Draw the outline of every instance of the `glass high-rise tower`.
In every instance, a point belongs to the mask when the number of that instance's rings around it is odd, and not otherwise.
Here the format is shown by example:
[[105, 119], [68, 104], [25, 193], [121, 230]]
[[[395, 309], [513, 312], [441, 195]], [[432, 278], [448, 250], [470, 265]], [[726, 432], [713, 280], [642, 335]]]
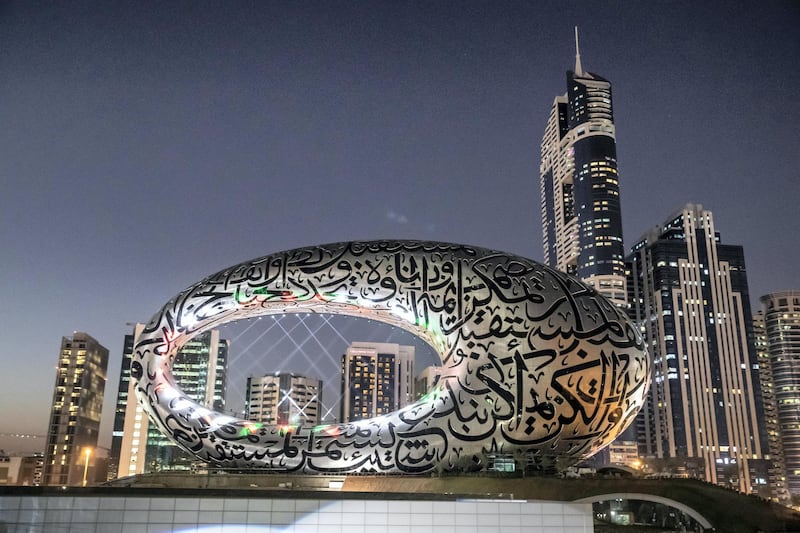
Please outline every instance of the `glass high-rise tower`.
[[618, 305], [624, 305], [626, 300], [625, 273], [615, 135], [612, 102], [611, 82], [595, 74], [584, 71], [581, 65], [576, 28], [576, 62], [574, 71], [567, 71], [567, 93], [555, 98], [541, 144], [540, 189], [545, 262], [550, 266], [578, 277]]
[[[110, 480], [119, 477], [119, 467], [122, 450], [126, 413], [130, 402], [134, 406], [138, 405], [135, 395], [129, 398], [129, 392], [133, 392], [130, 386], [130, 367], [134, 350], [134, 341], [144, 328], [144, 324], [136, 323], [132, 333], [124, 336], [124, 340], [120, 373], [112, 434], [111, 449], [109, 457], [108, 478]], [[142, 411], [140, 418], [144, 416]]]
[[341, 422], [349, 422], [384, 415], [410, 404], [414, 399], [414, 377], [415, 347], [389, 343], [376, 343], [354, 342], [348, 348], [342, 359], [341, 382]]
[[768, 447], [763, 417], [762, 398], [743, 250], [741, 246], [722, 243], [711, 212], [696, 204], [687, 204], [661, 224], [648, 231], [633, 247], [629, 259], [630, 310], [632, 317], [641, 328], [654, 362], [654, 373], [647, 402], [637, 418], [637, 435], [642, 453], [648, 458], [670, 460], [688, 473], [714, 483], [734, 487], [743, 492], [761, 491], [767, 476], [764, 452]]

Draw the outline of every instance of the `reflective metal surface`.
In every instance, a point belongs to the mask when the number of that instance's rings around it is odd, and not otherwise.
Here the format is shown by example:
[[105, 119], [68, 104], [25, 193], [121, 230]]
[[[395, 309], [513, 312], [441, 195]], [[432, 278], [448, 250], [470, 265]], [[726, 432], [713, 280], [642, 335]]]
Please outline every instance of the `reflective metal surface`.
[[[286, 472], [419, 472], [481, 466], [491, 455], [526, 456], [539, 465], [578, 460], [612, 441], [632, 420], [644, 401], [651, 365], [640, 335], [622, 312], [586, 286], [564, 274], [530, 260], [500, 252], [457, 244], [409, 241], [376, 241], [335, 243], [280, 252], [234, 266], [198, 282], [174, 297], [155, 315], [137, 340], [131, 368], [139, 400], [162, 431], [180, 446], [203, 460], [233, 468], [265, 468]], [[184, 396], [171, 374], [172, 361], [179, 348], [195, 335], [234, 320], [285, 312], [321, 312], [365, 317], [399, 326], [424, 339], [439, 353], [444, 371], [435, 389], [416, 403], [385, 416], [357, 422], [315, 427], [284, 427], [264, 426], [211, 411]]]

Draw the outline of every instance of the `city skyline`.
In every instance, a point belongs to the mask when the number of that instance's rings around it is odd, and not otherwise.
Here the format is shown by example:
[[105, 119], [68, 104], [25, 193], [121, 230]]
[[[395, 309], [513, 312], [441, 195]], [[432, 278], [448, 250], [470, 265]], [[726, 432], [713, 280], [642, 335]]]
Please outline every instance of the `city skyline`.
[[[240, 260], [298, 246], [358, 238], [417, 238], [460, 242], [499, 249], [542, 261], [538, 198], [538, 145], [553, 96], [563, 92], [564, 74], [574, 62], [573, 26], [580, 26], [582, 66], [613, 81], [625, 250], [653, 225], [687, 202], [701, 203], [713, 212], [728, 241], [743, 245], [753, 310], [762, 294], [797, 288], [796, 265], [800, 258], [792, 221], [800, 191], [798, 186], [795, 84], [798, 43], [790, 37], [800, 9], [789, 3], [770, 3], [741, 20], [739, 6], [702, 6], [675, 3], [610, 10], [580, 5], [510, 3], [496, 8], [475, 4], [322, 7], [199, 8], [183, 3], [161, 8], [9, 4], [0, 8], [2, 25], [0, 111], [7, 119], [0, 148], [0, 175], [5, 186], [0, 235], [4, 261], [2, 328], [6, 338], [0, 392], [3, 431], [44, 433], [60, 337], [84, 330], [110, 349], [109, 377], [118, 375], [127, 322], [146, 321], [165, 301], [188, 284]], [[114, 386], [109, 386], [104, 412], [113, 411]]]

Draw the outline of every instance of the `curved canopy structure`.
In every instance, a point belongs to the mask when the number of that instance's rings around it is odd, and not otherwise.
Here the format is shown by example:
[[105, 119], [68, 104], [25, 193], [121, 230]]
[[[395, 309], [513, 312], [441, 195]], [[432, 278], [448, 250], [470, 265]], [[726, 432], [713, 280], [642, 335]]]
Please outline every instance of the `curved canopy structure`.
[[[178, 445], [205, 461], [237, 469], [264, 468], [287, 472], [424, 472], [435, 468], [448, 469], [495, 454], [524, 454], [539, 462], [582, 459], [610, 442], [629, 424], [644, 401], [649, 377], [649, 360], [640, 335], [623, 313], [586, 285], [534, 261], [496, 251], [455, 244], [409, 241], [340, 242], [280, 252], [233, 266], [192, 285], [170, 300], [151, 320], [136, 342], [131, 371], [139, 400], [158, 427]], [[367, 317], [404, 328], [428, 342], [440, 355], [443, 371], [437, 387], [418, 402], [386, 416], [350, 423], [313, 427], [269, 427], [214, 412], [186, 397], [171, 375], [172, 362], [180, 347], [197, 334], [234, 320], [287, 312], [319, 312]]]
[[713, 530], [712, 524], [702, 515], [694, 509], [683, 503], [670, 498], [658, 495], [645, 493], [611, 493], [609, 494], [601, 494], [575, 500], [575, 503], [594, 503], [617, 500], [636, 501], [643, 501], [661, 504], [678, 510], [688, 515], [700, 525], [705, 530]]

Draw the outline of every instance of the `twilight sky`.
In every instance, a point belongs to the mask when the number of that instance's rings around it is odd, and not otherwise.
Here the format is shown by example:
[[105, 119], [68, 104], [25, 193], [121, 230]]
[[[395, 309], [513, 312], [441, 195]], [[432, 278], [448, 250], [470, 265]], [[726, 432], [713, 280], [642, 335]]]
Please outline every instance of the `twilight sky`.
[[[219, 2], [128, 2], [0, 2], [0, 408], [0, 433], [45, 433], [60, 339], [76, 330], [89, 332], [111, 351], [107, 397], [114, 400], [126, 322], [145, 321], [179, 290], [211, 273], [249, 258], [300, 246], [355, 239], [408, 238], [461, 242], [543, 259], [538, 188], [539, 143], [554, 96], [566, 92], [565, 71], [574, 65], [573, 25], [580, 28], [582, 65], [613, 82], [625, 247], [688, 201], [711, 208], [724, 243], [744, 245], [753, 309], [762, 293], [800, 287], [798, 222], [800, 215], [800, 66], [800, 5], [796, 2]], [[282, 357], [265, 347], [266, 357]], [[102, 431], [110, 435], [107, 415]]]

